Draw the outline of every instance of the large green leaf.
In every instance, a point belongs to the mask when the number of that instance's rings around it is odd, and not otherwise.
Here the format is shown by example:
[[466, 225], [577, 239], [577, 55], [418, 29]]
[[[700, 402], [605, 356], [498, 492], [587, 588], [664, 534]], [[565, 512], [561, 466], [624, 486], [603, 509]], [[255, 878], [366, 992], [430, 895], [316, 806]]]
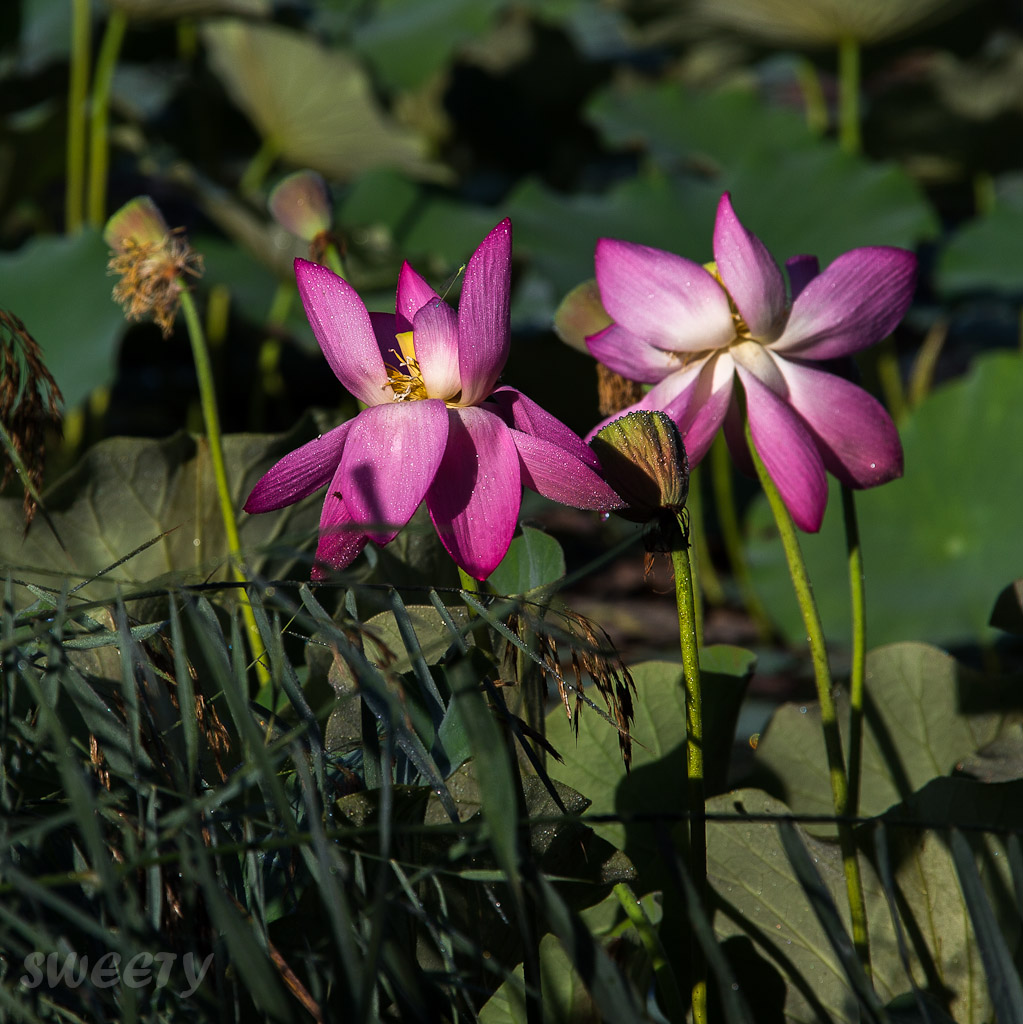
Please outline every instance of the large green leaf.
[[[575, 730], [562, 708], [555, 708], [547, 718], [547, 738], [564, 758], [564, 763], [548, 763], [550, 774], [588, 796], [593, 814], [625, 814], [663, 813], [672, 821], [685, 813], [685, 701], [681, 664], [649, 661], [630, 668], [636, 685], [632, 769], [627, 774], [621, 759], [617, 730], [595, 713], [583, 707]], [[707, 776], [722, 778], [734, 734], [735, 714], [753, 664], [753, 656], [737, 648], [711, 646], [701, 651], [706, 737]], [[636, 890], [645, 892], [671, 885], [670, 876], [652, 828], [608, 821], [594, 826], [598, 834], [625, 851], [641, 875]]]
[[943, 248], [937, 270], [936, 285], [941, 292], [951, 295], [967, 292], [1001, 291], [1013, 295], [1023, 294], [1023, 281], [1018, 270], [1023, 264], [1023, 210], [1009, 206], [999, 208], [987, 216], [964, 225]]
[[[558, 1024], [595, 1019], [596, 1009], [585, 985], [566, 954], [562, 945], [553, 935], [545, 935], [540, 942], [539, 952], [544, 1018], [546, 1024]], [[519, 965], [511, 976], [485, 1004], [479, 1015], [480, 1024], [528, 1024], [522, 965]]]
[[[939, 780], [940, 793], [929, 787], [893, 811], [880, 840], [889, 862], [894, 889], [888, 893], [867, 857], [861, 857], [874, 986], [883, 1003], [906, 995], [913, 987], [900, 954], [892, 919], [894, 905], [906, 940], [906, 955], [918, 987], [949, 1010], [954, 1020], [980, 1023], [990, 1019], [991, 1006], [979, 953], [945, 840], [926, 826], [959, 820], [964, 826], [1019, 827], [1020, 783], [992, 787], [968, 780]], [[851, 984], [789, 861], [772, 817], [789, 815], [789, 807], [758, 790], [743, 790], [709, 800], [708, 812], [725, 817], [708, 823], [708, 874], [718, 899], [716, 930], [733, 960], [740, 985], [752, 987], [759, 998], [763, 1018], [800, 1022], [857, 1022], [862, 1020]], [[848, 934], [849, 922], [843, 869], [837, 845], [796, 829]], [[1005, 856], [1000, 842], [988, 838], [983, 856], [989, 888], [1006, 904]], [[868, 857], [875, 858], [872, 826], [861, 835]], [[758, 820], [743, 819], [742, 814], [756, 815]]]
[[[1023, 535], [1019, 528], [1019, 497], [1023, 492], [1023, 359], [1010, 352], [979, 357], [968, 375], [935, 391], [900, 425], [906, 469], [904, 478], [856, 495], [867, 582], [867, 634], [872, 646], [910, 638], [952, 644], [994, 638], [987, 621], [996, 595], [1023, 563]], [[833, 642], [845, 642], [849, 635], [848, 580], [840, 498], [834, 485], [821, 533], [800, 537], [827, 636]], [[787, 568], [766, 501], [758, 499], [748, 519], [750, 567], [757, 590], [773, 618], [793, 640], [804, 635]]]
[[[729, 189], [745, 225], [762, 237], [770, 250], [782, 259], [801, 253], [816, 253], [825, 264], [844, 251], [857, 246], [883, 244], [913, 247], [919, 240], [937, 233], [935, 216], [908, 175], [895, 166], [881, 166], [842, 152], [835, 143], [817, 138], [798, 114], [767, 105], [750, 91], [697, 92], [670, 81], [653, 84], [634, 82], [615, 84], [592, 101], [589, 112], [609, 143], [621, 146], [643, 146], [663, 171], [712, 180], [714, 197]], [[674, 250], [699, 261], [712, 258], [710, 226], [714, 207], [710, 203], [705, 212], [705, 227], [694, 237], [679, 232]]]
[[203, 36], [211, 64], [233, 99], [253, 121], [269, 145], [295, 166], [309, 166], [333, 177], [345, 179], [374, 166], [400, 167], [412, 174], [436, 178], [444, 174], [442, 167], [427, 160], [424, 140], [390, 120], [379, 108], [367, 76], [355, 56], [338, 48], [326, 49], [311, 37], [277, 26], [252, 24], [228, 19], [203, 26]]
[[504, 558], [487, 580], [494, 592], [503, 595], [520, 595], [546, 587], [565, 576], [564, 555], [560, 545], [555, 538], [535, 528], [526, 526], [512, 541]]
[[[924, 644], [910, 643], [887, 646], [870, 652], [865, 670], [866, 722], [864, 731], [860, 812], [868, 816], [878, 815], [936, 778], [950, 775], [965, 758], [996, 738], [1015, 708], [1023, 704], [1023, 682], [1011, 679], [998, 683], [963, 665], [944, 652]], [[756, 758], [758, 780], [799, 813], [831, 814], [833, 806], [818, 703], [784, 704], [776, 711], [758, 744]], [[839, 720], [845, 732], [849, 709], [843, 694], [838, 702]]]
[[377, 4], [372, 18], [356, 29], [353, 40], [356, 48], [373, 62], [376, 72], [383, 81], [392, 87], [411, 88], [418, 86], [447, 63], [453, 52], [461, 43], [485, 30], [501, 5], [499, 0], [433, 0], [429, 4], [418, 0], [386, 0]]
[[[87, 452], [78, 465], [43, 494], [58, 540], [40, 515], [23, 539], [20, 498], [0, 500], [0, 567], [11, 570], [15, 577], [59, 588], [65, 576], [74, 583], [93, 576], [155, 538], [159, 539], [79, 592], [92, 600], [109, 596], [115, 587], [130, 589], [166, 581], [193, 582], [225, 578], [227, 546], [207, 442], [183, 432], [164, 440], [114, 438], [103, 441]], [[278, 545], [277, 555], [291, 562], [297, 545], [308, 539], [318, 519], [318, 500], [314, 498], [280, 511], [257, 516], [240, 513], [240, 540], [251, 571], [263, 570], [271, 548]], [[289, 435], [229, 435], [223, 439], [229, 484], [235, 508], [239, 510], [257, 479], [280, 457], [311, 433], [305, 421]]]
[[124, 314], [111, 297], [113, 283], [106, 270], [109, 250], [96, 231], [84, 231], [73, 237], [35, 237], [16, 252], [0, 254], [0, 307], [17, 315], [42, 349], [44, 359], [63, 394], [67, 410], [79, 404], [95, 388], [113, 382], [118, 346], [125, 325]]

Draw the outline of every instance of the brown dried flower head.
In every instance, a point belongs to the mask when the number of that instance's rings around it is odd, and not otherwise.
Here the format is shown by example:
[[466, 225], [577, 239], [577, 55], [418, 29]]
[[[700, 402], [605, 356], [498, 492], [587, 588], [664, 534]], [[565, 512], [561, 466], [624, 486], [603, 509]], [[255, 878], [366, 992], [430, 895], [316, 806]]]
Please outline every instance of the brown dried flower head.
[[113, 297], [124, 309], [128, 319], [140, 320], [149, 315], [159, 325], [165, 338], [170, 335], [182, 292], [186, 287], [186, 277], [200, 277], [203, 269], [202, 257], [189, 247], [181, 229], [170, 230], [151, 197], [143, 196], [130, 201], [109, 219], [103, 236], [112, 250], [107, 271], [121, 276], [113, 291]]
[[[0, 310], [0, 421], [6, 434], [0, 456], [2, 471], [0, 490], [4, 489], [18, 470], [24, 471], [24, 514], [26, 532], [33, 520], [37, 506], [33, 493], [37, 493], [41, 487], [44, 469], [46, 432], [49, 427], [61, 431], [61, 415], [59, 404], [63, 399], [59, 388], [43, 361], [41, 350], [20, 319], [7, 311]], [[13, 456], [7, 446], [13, 447]]]

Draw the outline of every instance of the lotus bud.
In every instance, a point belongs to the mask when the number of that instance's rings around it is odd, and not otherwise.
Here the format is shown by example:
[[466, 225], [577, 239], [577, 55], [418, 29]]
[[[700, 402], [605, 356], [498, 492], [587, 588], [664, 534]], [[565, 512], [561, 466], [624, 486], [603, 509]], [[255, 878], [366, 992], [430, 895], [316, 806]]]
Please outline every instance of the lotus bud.
[[599, 431], [590, 444], [600, 461], [606, 479], [628, 504], [628, 508], [619, 512], [623, 517], [638, 522], [647, 522], [678, 516], [685, 506], [689, 487], [689, 464], [684, 444], [676, 425], [665, 413], [658, 411], [634, 411], [612, 422]]
[[270, 194], [268, 204], [272, 216], [286, 231], [311, 244], [318, 236], [330, 230], [332, 219], [332, 210], [326, 182], [319, 173], [309, 170], [302, 170], [289, 175], [280, 181]]

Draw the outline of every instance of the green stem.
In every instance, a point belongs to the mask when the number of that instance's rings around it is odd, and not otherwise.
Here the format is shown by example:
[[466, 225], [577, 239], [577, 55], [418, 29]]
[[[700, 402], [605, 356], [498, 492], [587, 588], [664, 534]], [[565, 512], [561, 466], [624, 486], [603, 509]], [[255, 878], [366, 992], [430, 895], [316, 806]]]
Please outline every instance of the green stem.
[[[462, 589], [470, 594], [479, 595], [486, 593], [485, 585], [465, 571], [461, 566], [457, 566]], [[476, 646], [485, 653], [492, 656], [493, 652], [489, 627], [483, 630], [476, 630], [475, 635]], [[476, 617], [477, 614], [470, 606], [468, 610], [470, 618]]]
[[89, 225], [99, 228], [106, 221], [106, 201], [109, 160], [109, 109], [113, 76], [128, 24], [127, 14], [114, 6], [111, 11], [95, 68], [90, 119], [90, 164], [88, 210]]
[[809, 59], [803, 58], [796, 62], [796, 74], [802, 91], [808, 130], [815, 136], [822, 137], [827, 131], [829, 120], [827, 104], [817, 69]]
[[297, 293], [293, 282], [282, 282], [277, 287], [266, 322], [268, 332], [261, 344], [257, 358], [258, 371], [256, 384], [250, 402], [250, 419], [255, 429], [260, 429], [264, 421], [268, 402], [281, 398], [285, 392], [285, 384], [280, 371], [280, 361], [283, 348], [278, 329], [286, 322], [294, 297]]
[[[195, 304], [184, 280], [178, 280], [181, 287], [181, 306], [186, 320], [199, 386], [201, 406], [223, 523], [230, 553], [232, 574], [237, 581], [245, 583], [246, 575], [237, 524], [228, 482], [215, 391], [215, 387], [208, 347]], [[249, 600], [242, 596], [241, 606], [260, 686], [267, 684], [271, 680], [265, 661], [265, 651]]]
[[889, 335], [878, 345], [873, 347], [865, 356], [866, 362], [873, 358], [873, 367], [884, 401], [897, 424], [903, 419], [907, 411], [907, 399], [898, 360], [898, 355], [893, 336]]
[[281, 152], [280, 147], [274, 140], [267, 138], [263, 142], [259, 150], [250, 162], [239, 181], [239, 190], [242, 195], [251, 199], [257, 197], [263, 182]]
[[755, 624], [760, 639], [766, 641], [771, 637], [772, 629], [769, 616], [756, 594], [746, 559], [741, 528], [737, 511], [733, 484], [732, 465], [723, 434], [719, 434], [712, 445], [710, 452], [711, 481], [722, 539], [732, 574], [743, 604]]
[[842, 148], [847, 154], [859, 154], [862, 148], [859, 101], [860, 97], [860, 47], [857, 39], [850, 37], [846, 37], [839, 41], [838, 62], [838, 84], [839, 96], [838, 117], [839, 141]]
[[72, 14], [69, 89], [68, 94], [65, 211], [65, 228], [69, 235], [80, 230], [83, 224], [85, 184], [87, 99], [91, 42], [90, 0], [72, 0]]
[[855, 816], [858, 812], [862, 751], [866, 639], [864, 575], [854, 491], [843, 484], [841, 488], [848, 557], [852, 619], [852, 641], [850, 679], [849, 763], [848, 768], [849, 784], [847, 804], [849, 816]]
[[347, 279], [340, 253], [337, 247], [334, 243], [330, 243], [325, 249], [324, 256], [327, 266], [336, 274], [344, 279]]
[[[693, 580], [691, 569], [687, 528], [683, 518], [679, 516], [678, 525], [681, 536], [672, 551], [681, 652], [684, 676], [686, 712], [687, 792], [689, 816], [689, 869], [703, 908], [707, 912], [705, 789], [704, 784], [704, 750], [701, 682], [697, 638]], [[691, 941], [692, 989], [692, 1018], [695, 1024], [707, 1024], [707, 965], [699, 944]]]
[[703, 610], [703, 596], [711, 606], [722, 606], [725, 601], [724, 589], [719, 576], [713, 565], [706, 533], [701, 485], [703, 473], [698, 465], [690, 471], [689, 490], [686, 504], [689, 514], [690, 530], [695, 568], [695, 593], [697, 620], [697, 640], [702, 644]]
[[869, 977], [870, 967], [864, 893], [849, 816], [849, 787], [842, 749], [840, 732], [832, 692], [833, 686], [823, 629], [793, 521], [753, 442], [748, 419], [745, 428], [747, 443], [760, 481], [775, 519], [785, 553], [808, 639], [813, 665], [834, 807], [845, 876], [854, 944]]

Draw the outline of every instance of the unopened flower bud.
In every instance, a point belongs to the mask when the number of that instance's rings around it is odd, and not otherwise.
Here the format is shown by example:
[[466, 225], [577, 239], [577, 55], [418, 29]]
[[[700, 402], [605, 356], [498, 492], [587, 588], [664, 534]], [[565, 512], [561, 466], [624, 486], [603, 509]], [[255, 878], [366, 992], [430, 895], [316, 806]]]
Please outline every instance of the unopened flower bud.
[[326, 183], [321, 175], [311, 170], [302, 170], [289, 175], [280, 181], [270, 194], [268, 204], [272, 216], [288, 232], [309, 243], [313, 242], [316, 237], [330, 229], [332, 220], [332, 210]]
[[149, 314], [161, 328], [165, 337], [170, 335], [182, 292], [186, 287], [185, 276], [199, 277], [202, 272], [202, 257], [190, 248], [180, 229], [171, 230], [151, 197], [143, 196], [132, 200], [110, 217], [104, 232], [104, 239], [112, 250], [107, 271], [121, 276], [113, 291], [113, 297], [124, 309], [129, 319], [138, 320]]
[[619, 512], [624, 518], [639, 522], [659, 521], [666, 512], [676, 517], [685, 506], [689, 487], [689, 464], [684, 444], [676, 425], [665, 413], [658, 411], [634, 411], [612, 422], [599, 431], [590, 444], [599, 459], [606, 479], [628, 504], [628, 508]]

